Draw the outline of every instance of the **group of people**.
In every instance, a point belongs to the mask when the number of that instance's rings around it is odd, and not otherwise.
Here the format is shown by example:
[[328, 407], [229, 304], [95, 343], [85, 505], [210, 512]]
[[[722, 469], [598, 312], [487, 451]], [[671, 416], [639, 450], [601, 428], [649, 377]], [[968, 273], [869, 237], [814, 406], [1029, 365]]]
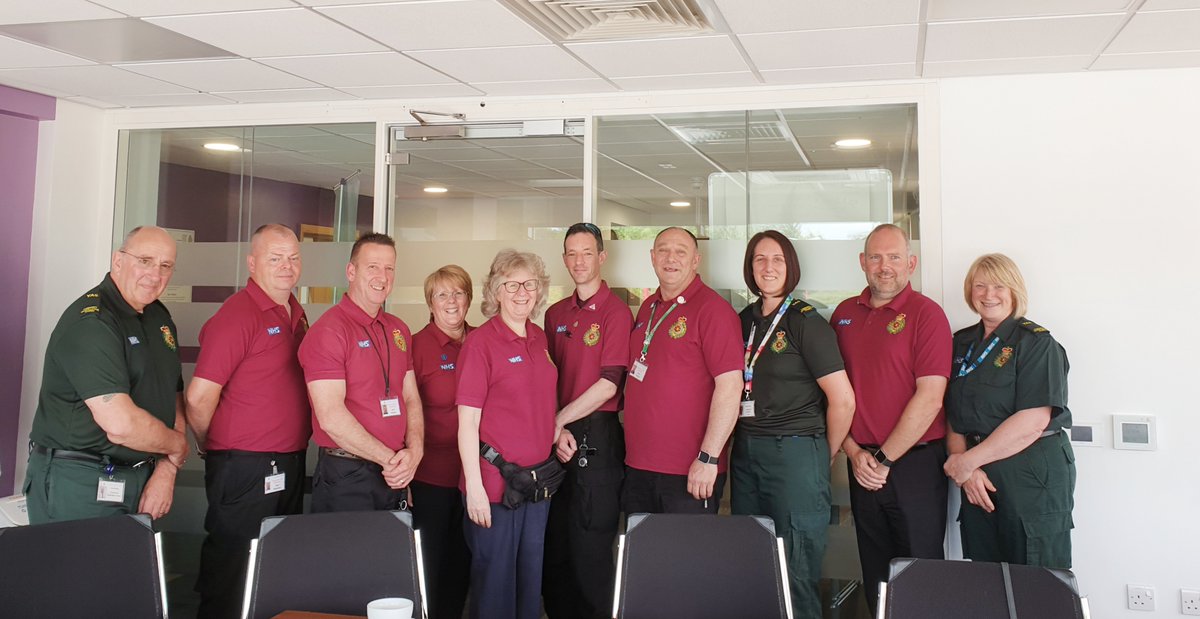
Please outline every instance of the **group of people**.
[[[865, 591], [872, 608], [893, 557], [943, 558], [949, 480], [962, 489], [963, 552], [971, 559], [1069, 568], [1075, 470], [1067, 437], [1066, 354], [1046, 329], [1025, 318], [1027, 292], [1016, 263], [999, 253], [979, 257], [966, 274], [963, 298], [981, 321], [952, 335], [943, 309], [908, 284], [917, 262], [903, 229], [884, 223], [869, 234], [859, 259], [868, 287], [839, 305], [828, 322], [796, 292], [802, 273], [793, 243], [776, 230], [760, 232], [748, 242], [743, 269], [746, 286], [758, 299], [740, 313], [699, 277], [700, 245], [689, 231], [671, 226], [658, 234], [649, 255], [659, 284], [635, 314], [601, 277], [607, 254], [599, 227], [581, 222], [566, 230], [562, 258], [576, 289], [544, 312], [550, 278], [540, 256], [508, 249], [497, 254], [481, 286], [483, 325], [466, 324], [474, 288], [470, 274], [454, 264], [437, 269], [423, 283], [431, 321], [416, 333], [382, 308], [395, 280], [396, 244], [384, 234], [367, 234], [355, 241], [346, 270], [347, 294], [310, 327], [294, 291], [301, 272], [300, 245], [292, 229], [271, 223], [254, 232], [247, 261], [249, 281], [202, 327], [194, 377], [184, 390], [176, 328], [159, 298], [175, 270], [176, 244], [160, 227], [136, 227], [113, 254], [110, 274], [68, 308], [50, 336], [25, 485], [31, 523], [129, 513], [161, 517], [170, 510], [176, 473], [190, 453], [185, 428], [191, 427], [204, 464], [208, 505], [199, 581], [200, 617], [237, 617], [249, 546], [265, 516], [301, 513], [309, 436], [319, 449], [312, 485], [311, 511], [410, 510], [424, 546], [430, 617], [471, 617], [528, 619], [608, 617], [614, 589], [614, 541], [624, 512], [716, 514], [727, 481], [733, 514], [769, 515], [784, 544], [796, 616], [821, 617], [819, 579], [831, 514], [830, 468], [837, 451], [845, 451]], [[539, 467], [557, 460], [566, 477], [554, 496], [515, 501], [502, 466]]]

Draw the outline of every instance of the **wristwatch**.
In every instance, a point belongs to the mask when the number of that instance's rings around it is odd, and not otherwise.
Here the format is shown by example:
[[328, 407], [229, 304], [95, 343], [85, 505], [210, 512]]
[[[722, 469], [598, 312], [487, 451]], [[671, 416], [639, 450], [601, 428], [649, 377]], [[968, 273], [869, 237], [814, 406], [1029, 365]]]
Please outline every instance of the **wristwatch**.
[[884, 466], [889, 468], [893, 466], [895, 462], [889, 459], [884, 453], [881, 448], [877, 448], [873, 454], [874, 457], [878, 463]]
[[698, 455], [698, 461], [705, 464], [710, 464], [717, 465], [719, 462], [719, 458], [712, 456], [705, 451], [701, 450]]

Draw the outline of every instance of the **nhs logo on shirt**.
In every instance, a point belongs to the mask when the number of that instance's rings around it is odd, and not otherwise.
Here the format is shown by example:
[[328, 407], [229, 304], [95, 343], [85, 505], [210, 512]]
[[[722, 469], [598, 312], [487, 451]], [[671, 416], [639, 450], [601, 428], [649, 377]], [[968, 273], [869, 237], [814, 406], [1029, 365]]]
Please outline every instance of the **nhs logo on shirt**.
[[131, 345], [136, 345], [140, 344], [140, 340], [135, 336], [130, 336], [129, 335], [128, 340]]
[[837, 323], [838, 326], [847, 326], [851, 324], [852, 320], [853, 319], [846, 318], [842, 318], [844, 319], [840, 319]]
[[567, 331], [567, 326], [565, 325], [560, 325], [555, 328], [555, 333], [566, 333]]
[[277, 335], [281, 333], [281, 327], [277, 326], [268, 327], [266, 331], [268, 335], [273, 336]]
[[371, 343], [369, 339], [367, 340], [362, 340], [357, 342], [358, 346], [363, 349], [371, 347]]
[[440, 364], [440, 369], [444, 371], [455, 371], [455, 363]]
[[523, 357], [519, 355], [512, 357], [508, 358], [508, 362], [512, 364], [520, 363], [523, 362]]

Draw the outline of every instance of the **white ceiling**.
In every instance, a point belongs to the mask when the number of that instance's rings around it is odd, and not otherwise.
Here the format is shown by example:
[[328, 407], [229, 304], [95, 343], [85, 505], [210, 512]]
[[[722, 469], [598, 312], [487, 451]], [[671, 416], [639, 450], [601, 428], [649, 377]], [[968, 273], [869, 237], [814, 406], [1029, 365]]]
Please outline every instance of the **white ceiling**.
[[1200, 0], [694, 0], [714, 27], [710, 32], [685, 37], [583, 42], [555, 40], [497, 0], [40, 0], [0, 2], [0, 83], [102, 107], [131, 107], [362, 99], [602, 93], [1019, 73], [1200, 66]]

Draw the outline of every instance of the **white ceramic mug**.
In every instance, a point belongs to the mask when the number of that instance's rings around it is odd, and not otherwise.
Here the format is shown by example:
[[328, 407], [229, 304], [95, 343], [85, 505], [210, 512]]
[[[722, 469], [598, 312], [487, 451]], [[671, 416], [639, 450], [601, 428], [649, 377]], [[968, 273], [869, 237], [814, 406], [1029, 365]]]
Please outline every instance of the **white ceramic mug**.
[[372, 601], [367, 606], [367, 615], [368, 619], [412, 619], [414, 609], [414, 605], [413, 601], [406, 598], [394, 597], [396, 598], [383, 598]]

